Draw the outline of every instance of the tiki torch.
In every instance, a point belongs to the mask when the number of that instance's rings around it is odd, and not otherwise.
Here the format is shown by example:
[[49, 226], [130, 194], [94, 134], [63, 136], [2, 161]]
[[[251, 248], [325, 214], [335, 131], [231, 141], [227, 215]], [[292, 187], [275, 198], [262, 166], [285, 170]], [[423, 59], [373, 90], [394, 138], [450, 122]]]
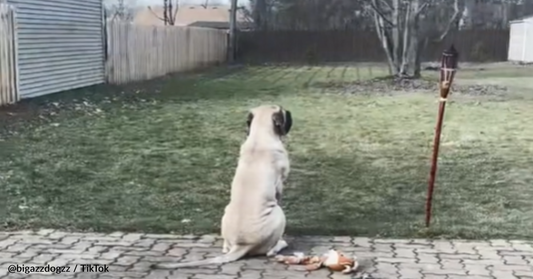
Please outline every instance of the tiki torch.
[[437, 165], [440, 142], [441, 132], [446, 103], [451, 87], [457, 68], [459, 54], [452, 44], [449, 49], [444, 51], [442, 55], [441, 62], [439, 87], [440, 91], [439, 107], [436, 126], [435, 130], [433, 150], [430, 174], [428, 184], [428, 188], [426, 204], [426, 227], [430, 227], [431, 217], [432, 203], [435, 179], [437, 171]]

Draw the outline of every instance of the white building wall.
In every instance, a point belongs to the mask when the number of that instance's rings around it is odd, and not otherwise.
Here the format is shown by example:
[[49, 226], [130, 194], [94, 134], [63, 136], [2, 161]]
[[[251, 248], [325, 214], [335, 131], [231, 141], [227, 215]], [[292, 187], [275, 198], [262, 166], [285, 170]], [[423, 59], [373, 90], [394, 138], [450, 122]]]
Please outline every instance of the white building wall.
[[529, 63], [533, 63], [533, 18], [530, 18], [524, 22], [524, 29], [525, 27], [524, 33], [526, 34], [524, 51], [523, 49], [524, 55], [523, 62]]
[[19, 82], [19, 92], [22, 98], [34, 97], [101, 83], [105, 81], [104, 68], [103, 21], [102, 22], [103, 11], [102, 0], [7, 0], [16, 7], [17, 19]]
[[517, 62], [522, 61], [523, 57], [523, 52], [525, 41], [525, 33], [524, 35], [525, 27], [525, 22], [521, 21], [519, 22], [515, 22], [511, 23], [510, 28], [510, 35], [508, 51], [508, 60]]

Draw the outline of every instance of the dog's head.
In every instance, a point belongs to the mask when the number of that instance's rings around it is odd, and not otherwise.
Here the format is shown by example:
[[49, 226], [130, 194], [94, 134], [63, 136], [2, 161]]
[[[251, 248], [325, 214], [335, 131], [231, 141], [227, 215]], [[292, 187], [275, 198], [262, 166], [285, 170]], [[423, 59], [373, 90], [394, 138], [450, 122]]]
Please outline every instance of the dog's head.
[[275, 105], [261, 105], [263, 106], [256, 107], [250, 110], [247, 121], [248, 131], [248, 134], [253, 126], [270, 129], [272, 129], [275, 135], [280, 136], [284, 136], [288, 134], [292, 126], [292, 119], [291, 112], [282, 108], [281, 106]]

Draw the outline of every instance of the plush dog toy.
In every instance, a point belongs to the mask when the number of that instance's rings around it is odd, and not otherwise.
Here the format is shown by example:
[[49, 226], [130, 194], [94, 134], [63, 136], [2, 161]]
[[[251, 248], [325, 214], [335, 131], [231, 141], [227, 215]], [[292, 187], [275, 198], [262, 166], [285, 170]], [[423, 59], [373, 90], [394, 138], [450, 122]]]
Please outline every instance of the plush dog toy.
[[289, 265], [306, 265], [306, 270], [311, 271], [319, 269], [325, 267], [332, 271], [336, 271], [341, 272], [345, 274], [349, 274], [355, 272], [359, 266], [358, 262], [356, 257], [350, 258], [346, 256], [342, 253], [338, 251], [334, 250], [330, 250], [322, 256], [307, 256], [302, 253], [296, 253], [292, 256], [286, 256], [280, 255], [276, 257], [276, 261]]

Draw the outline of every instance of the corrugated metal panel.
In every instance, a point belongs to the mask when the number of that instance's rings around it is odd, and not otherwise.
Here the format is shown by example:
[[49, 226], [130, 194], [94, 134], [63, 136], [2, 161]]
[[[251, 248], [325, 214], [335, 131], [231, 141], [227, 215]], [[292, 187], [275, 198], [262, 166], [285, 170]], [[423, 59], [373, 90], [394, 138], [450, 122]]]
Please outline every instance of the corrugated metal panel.
[[20, 93], [22, 98], [34, 97], [97, 84], [104, 82], [104, 55], [102, 19], [102, 0], [7, 0], [16, 6], [18, 30], [18, 52]]

